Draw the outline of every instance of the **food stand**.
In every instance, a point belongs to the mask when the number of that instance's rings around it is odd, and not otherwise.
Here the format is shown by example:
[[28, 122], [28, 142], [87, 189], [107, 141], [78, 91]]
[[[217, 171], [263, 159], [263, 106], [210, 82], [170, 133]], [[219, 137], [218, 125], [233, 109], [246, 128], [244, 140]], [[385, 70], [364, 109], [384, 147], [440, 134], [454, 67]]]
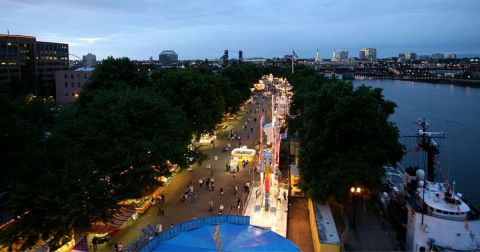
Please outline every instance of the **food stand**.
[[248, 161], [248, 163], [252, 164], [255, 160], [255, 158], [256, 150], [252, 149], [248, 149], [247, 146], [244, 146], [240, 148], [236, 148], [232, 150], [231, 155], [232, 157], [236, 157], [237, 159], [237, 164], [241, 164], [244, 160]]

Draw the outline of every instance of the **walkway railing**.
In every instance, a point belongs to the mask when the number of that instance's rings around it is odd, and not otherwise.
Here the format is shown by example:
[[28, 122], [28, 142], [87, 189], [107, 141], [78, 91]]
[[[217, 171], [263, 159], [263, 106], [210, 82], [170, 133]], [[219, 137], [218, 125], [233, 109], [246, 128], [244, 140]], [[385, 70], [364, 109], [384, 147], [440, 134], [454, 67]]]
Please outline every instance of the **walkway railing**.
[[160, 242], [171, 239], [176, 236], [182, 232], [195, 229], [205, 225], [215, 225], [217, 224], [228, 223], [246, 225], [250, 224], [250, 216], [230, 215], [222, 215], [220, 216], [210, 216], [196, 219], [178, 224], [171, 228], [169, 228], [157, 234], [153, 237], [144, 236], [138, 239], [129, 246], [125, 251], [134, 252], [138, 251], [141, 252], [149, 252], [154, 250], [159, 246]]

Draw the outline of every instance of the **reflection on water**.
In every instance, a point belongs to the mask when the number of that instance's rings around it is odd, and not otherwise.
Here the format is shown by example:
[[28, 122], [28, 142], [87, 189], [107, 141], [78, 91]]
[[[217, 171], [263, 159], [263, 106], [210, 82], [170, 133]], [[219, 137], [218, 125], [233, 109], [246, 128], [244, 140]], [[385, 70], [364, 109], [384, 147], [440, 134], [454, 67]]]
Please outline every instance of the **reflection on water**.
[[[364, 79], [353, 81], [354, 86], [365, 85], [384, 89], [385, 98], [394, 101], [397, 105], [395, 114], [391, 116], [391, 120], [396, 123], [400, 130], [400, 135], [414, 135], [417, 131], [416, 120], [425, 115], [430, 123], [430, 131], [445, 131], [445, 139], [436, 139], [440, 146], [440, 153], [439, 157], [440, 165], [450, 183], [456, 181], [456, 191], [461, 192], [480, 207], [480, 192], [475, 185], [480, 181], [480, 149], [478, 145], [480, 141], [480, 89], [476, 88], [443, 84], [435, 84], [396, 80], [368, 80]], [[425, 155], [414, 151], [416, 143], [415, 138], [405, 138], [400, 139], [402, 143], [406, 145], [409, 151], [402, 161], [403, 165], [425, 165]]]

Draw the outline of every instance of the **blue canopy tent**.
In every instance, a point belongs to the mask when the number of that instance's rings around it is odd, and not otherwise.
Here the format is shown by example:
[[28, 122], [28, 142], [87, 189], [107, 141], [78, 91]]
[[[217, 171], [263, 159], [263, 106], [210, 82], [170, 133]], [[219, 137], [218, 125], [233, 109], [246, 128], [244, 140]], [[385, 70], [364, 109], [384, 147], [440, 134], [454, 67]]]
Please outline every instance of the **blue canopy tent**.
[[198, 228], [182, 232], [170, 239], [161, 242], [155, 247], [153, 251], [216, 251], [300, 251], [293, 242], [269, 230], [249, 225], [226, 223], [213, 225], [204, 225]]

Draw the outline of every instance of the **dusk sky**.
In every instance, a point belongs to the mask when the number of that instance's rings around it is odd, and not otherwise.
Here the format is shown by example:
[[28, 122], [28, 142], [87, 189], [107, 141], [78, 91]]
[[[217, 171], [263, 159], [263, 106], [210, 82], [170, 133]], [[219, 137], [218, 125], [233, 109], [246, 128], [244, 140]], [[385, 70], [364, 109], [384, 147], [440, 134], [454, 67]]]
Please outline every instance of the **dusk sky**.
[[236, 51], [243, 50], [246, 58], [255, 56], [272, 57], [289, 54], [293, 48], [301, 58], [314, 58], [317, 47], [322, 58], [330, 58], [334, 49], [349, 49], [349, 57], [358, 56], [358, 50], [365, 47], [375, 47], [380, 57], [394, 56], [403, 51], [414, 51], [420, 54], [443, 53], [480, 54], [480, 0], [274, 0], [138, 0], [132, 1], [106, 0], [0, 0], [0, 33], [5, 33], [34, 36], [41, 41], [64, 42], [70, 44], [70, 53], [80, 56], [90, 52], [97, 55], [97, 60], [111, 55], [115, 57], [127, 56], [133, 59], [147, 59], [151, 56], [156, 60], [161, 50], [172, 49], [178, 53], [180, 59], [218, 59], [226, 48], [231, 51], [230, 57], [237, 57]]

